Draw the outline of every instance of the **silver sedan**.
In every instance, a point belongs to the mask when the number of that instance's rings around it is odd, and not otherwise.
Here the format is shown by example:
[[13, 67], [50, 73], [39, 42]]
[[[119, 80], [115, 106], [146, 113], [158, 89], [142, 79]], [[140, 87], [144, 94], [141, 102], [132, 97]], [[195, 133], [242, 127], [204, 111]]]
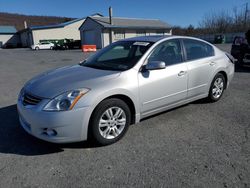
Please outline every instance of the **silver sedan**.
[[144, 118], [199, 99], [206, 98], [212, 102], [218, 101], [222, 97], [224, 90], [228, 88], [234, 74], [234, 62], [232, 57], [211, 44], [199, 39], [189, 37], [167, 36], [149, 36], [126, 39], [116, 42], [99, 51], [88, 59], [77, 65], [65, 67], [50, 71], [37, 76], [26, 83], [19, 95], [17, 104], [20, 122], [23, 128], [30, 134], [36, 137], [50, 142], [59, 143], [74, 142], [86, 140], [91, 137], [101, 145], [114, 143], [124, 136], [130, 124], [136, 123]]

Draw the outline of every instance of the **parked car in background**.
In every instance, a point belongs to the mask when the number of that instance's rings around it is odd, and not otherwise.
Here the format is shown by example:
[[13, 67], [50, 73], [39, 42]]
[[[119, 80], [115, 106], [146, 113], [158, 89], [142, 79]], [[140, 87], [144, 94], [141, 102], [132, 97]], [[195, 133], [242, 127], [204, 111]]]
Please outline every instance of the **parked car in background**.
[[248, 43], [247, 40], [243, 37], [236, 36], [234, 39], [233, 44], [232, 42], [231, 54], [234, 58], [238, 60], [238, 65], [250, 64], [250, 48]]
[[33, 45], [32, 44], [31, 49], [36, 50], [49, 49], [53, 49], [54, 45], [53, 43], [47, 42], [41, 42], [35, 45]]
[[28, 81], [19, 93], [17, 105], [21, 126], [30, 134], [38, 138], [51, 142], [57, 143], [74, 142], [86, 140], [91, 135], [99, 144], [104, 145], [114, 143], [124, 136], [130, 124], [134, 124], [147, 117], [206, 97], [212, 102], [220, 100], [224, 91], [228, 86], [234, 75], [234, 61], [230, 56], [211, 44], [199, 39], [188, 37], [166, 36], [145, 36], [121, 40], [104, 48], [78, 65], [64, 67], [44, 73]]
[[64, 39], [63, 42], [56, 42], [54, 47], [52, 48], [55, 50], [61, 50], [76, 49], [80, 49], [81, 47], [81, 41], [79, 40], [68, 39]]
[[64, 44], [62, 44], [56, 43], [53, 47], [52, 49], [55, 50], [65, 50], [69, 48]]
[[68, 49], [80, 49], [81, 47], [81, 41], [79, 40], [72, 40], [74, 41], [70, 41], [66, 44], [68, 47]]
[[221, 34], [219, 35], [215, 35], [214, 42], [214, 44], [224, 44], [226, 41], [226, 36]]

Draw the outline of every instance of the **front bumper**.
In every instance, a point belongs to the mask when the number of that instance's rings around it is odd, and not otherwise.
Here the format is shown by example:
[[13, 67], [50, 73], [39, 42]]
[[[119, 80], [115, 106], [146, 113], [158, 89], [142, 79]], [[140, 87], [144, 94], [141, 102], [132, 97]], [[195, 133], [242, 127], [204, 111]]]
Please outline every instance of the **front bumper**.
[[[17, 105], [19, 116], [19, 120], [21, 125], [25, 131], [34, 136], [38, 138], [49, 142], [58, 143], [66, 143], [82, 141], [87, 139], [87, 133], [88, 123], [90, 115], [89, 109], [88, 107], [76, 109], [70, 111], [58, 112], [48, 112], [42, 110], [44, 106], [48, 101], [44, 100], [35, 106], [24, 106], [19, 99]], [[50, 135], [46, 134], [46, 130], [50, 129], [56, 132], [56, 135]]]

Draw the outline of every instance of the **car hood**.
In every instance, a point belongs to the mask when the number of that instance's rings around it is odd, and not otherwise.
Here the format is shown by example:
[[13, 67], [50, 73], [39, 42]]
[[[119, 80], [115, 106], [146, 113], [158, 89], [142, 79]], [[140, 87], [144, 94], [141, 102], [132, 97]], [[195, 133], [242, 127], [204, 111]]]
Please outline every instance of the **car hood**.
[[120, 72], [116, 71], [112, 71], [95, 69], [78, 65], [73, 65], [75, 66], [70, 66], [64, 67], [50, 71], [48, 71], [33, 78], [25, 84], [25, 91], [37, 96], [45, 98], [53, 98], [60, 94], [71, 90], [83, 88], [91, 88], [96, 85], [108, 80], [113, 79], [119, 76]]

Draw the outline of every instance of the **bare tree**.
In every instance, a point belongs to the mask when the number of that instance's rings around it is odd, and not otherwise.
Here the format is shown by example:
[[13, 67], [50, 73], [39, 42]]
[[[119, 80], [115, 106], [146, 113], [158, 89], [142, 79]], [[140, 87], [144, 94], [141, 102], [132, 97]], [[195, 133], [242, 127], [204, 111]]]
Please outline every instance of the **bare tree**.
[[242, 9], [240, 10], [236, 7], [234, 7], [233, 10], [233, 20], [234, 24], [233, 22], [232, 30], [230, 31], [234, 32], [243, 31], [247, 28], [244, 27], [246, 26], [245, 24], [244, 11]]
[[224, 33], [228, 31], [232, 25], [233, 23], [233, 19], [229, 14], [229, 13], [225, 11], [220, 11], [222, 12], [213, 12], [205, 15], [203, 19], [199, 24], [200, 27], [203, 28], [207, 29], [207, 32], [210, 33]]
[[244, 8], [234, 7], [231, 12], [222, 10], [223, 11], [215, 12], [210, 12], [204, 15], [197, 28], [196, 28], [191, 25], [185, 28], [176, 26], [172, 29], [174, 34], [183, 35], [193, 35], [198, 36], [196, 35], [213, 34], [219, 34], [235, 32], [245, 32], [250, 29], [250, 21], [249, 12], [246, 5], [246, 8]]

